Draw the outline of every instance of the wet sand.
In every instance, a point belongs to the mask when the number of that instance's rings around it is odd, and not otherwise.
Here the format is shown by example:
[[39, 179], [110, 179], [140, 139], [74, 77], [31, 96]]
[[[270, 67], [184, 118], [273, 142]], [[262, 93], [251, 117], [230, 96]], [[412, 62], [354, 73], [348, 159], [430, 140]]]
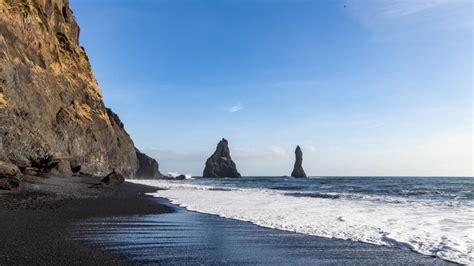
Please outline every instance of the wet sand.
[[79, 264], [83, 265], [172, 264], [277, 264], [386, 265], [444, 265], [449, 263], [441, 260], [421, 255], [407, 250], [383, 247], [348, 241], [321, 238], [259, 227], [250, 223], [221, 218], [216, 216], [190, 212], [171, 204], [165, 199], [152, 198], [144, 193], [155, 192], [155, 188], [128, 183], [119, 186], [102, 189], [90, 189], [89, 186], [101, 179], [73, 177], [69, 178], [32, 179], [26, 181], [24, 189], [13, 194], [0, 193], [0, 265], [62, 265]]
[[223, 218], [213, 215], [191, 212], [172, 204], [168, 200], [156, 198], [156, 203], [170, 207], [174, 212], [157, 215], [93, 218], [77, 224], [73, 230], [73, 239], [85, 241], [98, 248], [103, 249], [128, 261], [141, 264], [180, 265], [220, 265], [224, 264], [239, 265], [243, 264], [252, 265], [258, 264], [269, 265], [450, 265], [450, 263], [439, 259], [421, 255], [405, 249], [385, 247], [349, 241], [323, 238], [260, 227], [250, 223]]

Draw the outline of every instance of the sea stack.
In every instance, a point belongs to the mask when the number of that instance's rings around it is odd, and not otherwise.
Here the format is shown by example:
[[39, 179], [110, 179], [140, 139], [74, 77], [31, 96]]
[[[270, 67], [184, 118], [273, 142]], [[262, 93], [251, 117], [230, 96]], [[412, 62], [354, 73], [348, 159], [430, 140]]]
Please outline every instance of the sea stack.
[[292, 177], [299, 178], [305, 178], [307, 177], [304, 170], [302, 166], [303, 156], [302, 150], [301, 150], [300, 146], [297, 146], [295, 152], [295, 162], [293, 171], [291, 175]]
[[206, 162], [205, 168], [203, 173], [203, 177], [212, 178], [224, 178], [222, 177], [240, 178], [241, 177], [240, 173], [237, 171], [235, 163], [232, 160], [229, 149], [227, 140], [223, 138], [218, 144], [216, 150], [211, 157], [208, 158]]

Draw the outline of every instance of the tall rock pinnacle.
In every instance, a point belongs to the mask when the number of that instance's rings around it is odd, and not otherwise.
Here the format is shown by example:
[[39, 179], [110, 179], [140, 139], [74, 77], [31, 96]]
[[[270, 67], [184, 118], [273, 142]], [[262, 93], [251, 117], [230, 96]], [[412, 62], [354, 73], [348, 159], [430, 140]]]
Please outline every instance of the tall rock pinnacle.
[[297, 146], [295, 152], [295, 161], [294, 168], [292, 172], [291, 176], [297, 178], [305, 178], [307, 177], [304, 170], [302, 166], [303, 156], [302, 150], [301, 150], [300, 146]]
[[208, 158], [206, 162], [205, 168], [203, 173], [203, 177], [214, 178], [220, 178], [224, 177], [239, 178], [241, 177], [240, 173], [237, 171], [235, 163], [232, 160], [229, 149], [227, 140], [223, 138], [218, 144], [216, 150], [211, 157]]

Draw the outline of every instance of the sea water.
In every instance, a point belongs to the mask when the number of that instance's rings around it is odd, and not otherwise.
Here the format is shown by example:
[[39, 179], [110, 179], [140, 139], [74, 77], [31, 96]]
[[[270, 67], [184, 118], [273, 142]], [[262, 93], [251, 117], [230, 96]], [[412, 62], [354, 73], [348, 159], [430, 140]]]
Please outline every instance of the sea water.
[[174, 203], [184, 207], [189, 210], [250, 222], [261, 226], [329, 238], [335, 238], [410, 249], [417, 252], [464, 264], [474, 264], [474, 178], [468, 177], [314, 177], [307, 179], [298, 179], [286, 177], [246, 177], [239, 179], [203, 179], [199, 178], [175, 181], [169, 180], [127, 180], [132, 182], [154, 186], [161, 189], [152, 195], [169, 199]]

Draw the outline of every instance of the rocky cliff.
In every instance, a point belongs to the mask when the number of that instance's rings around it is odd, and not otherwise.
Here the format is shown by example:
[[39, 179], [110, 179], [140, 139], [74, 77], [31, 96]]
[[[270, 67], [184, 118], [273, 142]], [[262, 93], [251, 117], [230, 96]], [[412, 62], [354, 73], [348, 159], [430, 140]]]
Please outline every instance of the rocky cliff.
[[241, 177], [240, 173], [237, 171], [236, 166], [232, 159], [230, 155], [230, 151], [228, 145], [228, 141], [223, 138], [218, 144], [216, 150], [211, 157], [208, 158], [206, 162], [205, 168], [203, 172], [203, 177], [214, 178], [228, 177], [237, 178]]
[[152, 179], [161, 178], [164, 176], [160, 173], [159, 169], [159, 165], [157, 161], [136, 149], [136, 153], [139, 164], [139, 167], [136, 173], [135, 178]]
[[52, 158], [63, 161], [73, 169], [97, 175], [107, 174], [113, 168], [127, 176], [132, 177], [138, 169], [138, 162], [133, 143], [116, 114], [104, 106], [102, 95], [85, 51], [79, 44], [79, 29], [72, 11], [67, 0], [0, 0], [0, 154], [22, 169], [43, 158]]
[[302, 150], [301, 150], [300, 146], [297, 146], [295, 152], [295, 161], [294, 168], [291, 175], [292, 177], [301, 178], [305, 178], [307, 177], [304, 170], [302, 166], [303, 156]]

